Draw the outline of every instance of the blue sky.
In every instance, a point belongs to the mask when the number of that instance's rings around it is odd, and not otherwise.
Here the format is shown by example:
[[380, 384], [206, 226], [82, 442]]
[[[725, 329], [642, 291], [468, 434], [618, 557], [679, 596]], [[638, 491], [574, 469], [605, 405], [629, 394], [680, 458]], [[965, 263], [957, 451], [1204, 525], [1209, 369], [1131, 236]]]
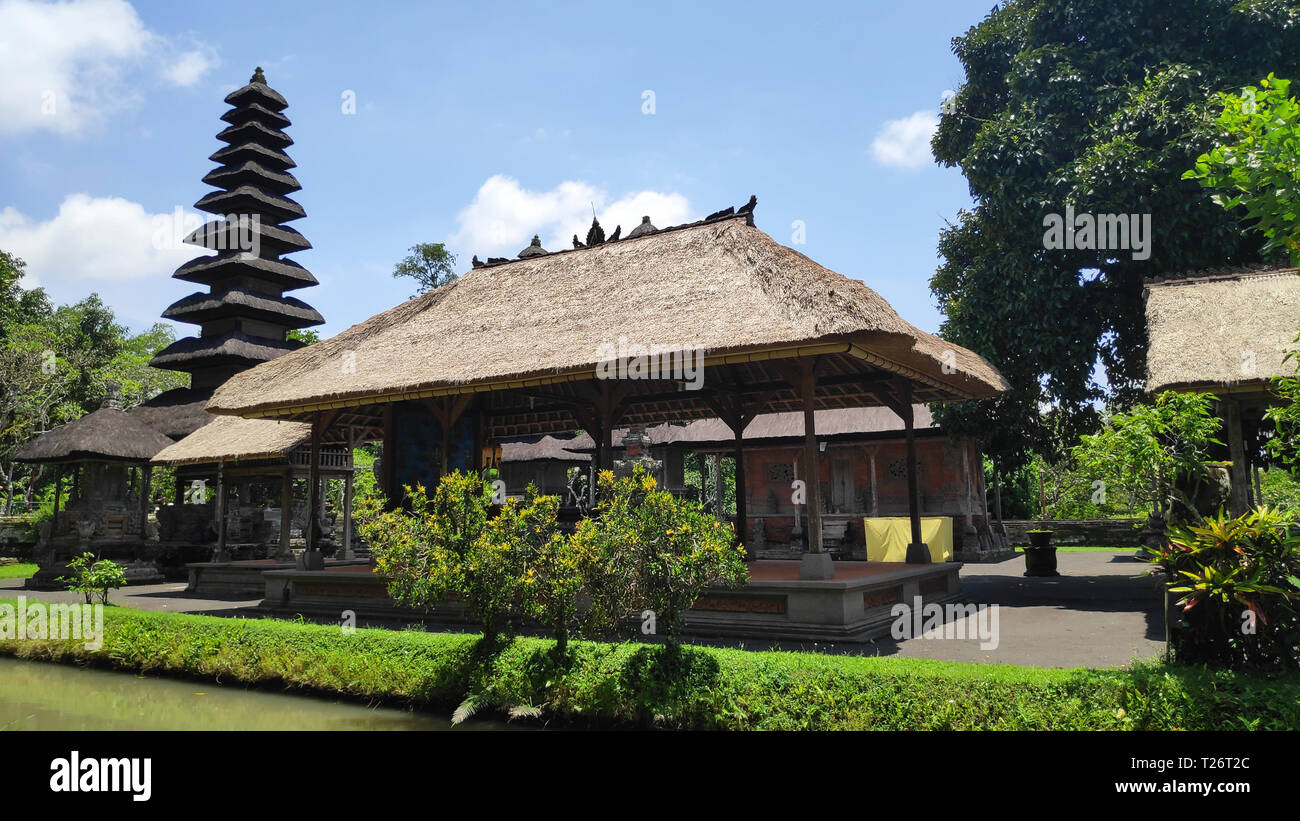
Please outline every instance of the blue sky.
[[[928, 290], [940, 227], [971, 201], [959, 171], [935, 167], [926, 147], [943, 93], [963, 81], [949, 42], [987, 14], [990, 2], [526, 4], [305, 3], [227, 2], [198, 14], [190, 3], [81, 0], [56, 4], [0, 0], [0, 241], [0, 246], [27, 259], [29, 278], [66, 303], [97, 290], [133, 328], [150, 325], [166, 305], [195, 289], [168, 274], [198, 249], [158, 246], [156, 216], [187, 208], [211, 189], [199, 181], [212, 167], [225, 94], [246, 82], [256, 65], [287, 99], [305, 219], [293, 223], [316, 247], [293, 257], [316, 274], [321, 286], [294, 293], [324, 313], [326, 337], [406, 299], [412, 285], [391, 278], [391, 268], [416, 241], [447, 241], [466, 271], [471, 255], [514, 255], [537, 232], [549, 248], [589, 222], [593, 202], [608, 231], [619, 221], [627, 232], [644, 212], [662, 228], [759, 196], [756, 226], [788, 245], [797, 219], [806, 226], [806, 244], [793, 246], [833, 270], [866, 281], [911, 322], [934, 332], [942, 319]], [[346, 92], [355, 93], [356, 114], [342, 112]], [[622, 310], [611, 282], [611, 309]], [[652, 91], [654, 113], [642, 113]]]

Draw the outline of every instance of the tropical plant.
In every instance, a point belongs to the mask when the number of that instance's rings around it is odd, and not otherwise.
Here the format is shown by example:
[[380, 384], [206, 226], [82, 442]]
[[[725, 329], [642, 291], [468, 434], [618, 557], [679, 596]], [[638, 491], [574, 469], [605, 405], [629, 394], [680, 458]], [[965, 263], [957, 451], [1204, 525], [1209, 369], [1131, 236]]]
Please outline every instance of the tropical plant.
[[1080, 444], [1073, 449], [1073, 455], [1083, 475], [1104, 483], [1107, 493], [1125, 494], [1133, 505], [1151, 507], [1160, 517], [1197, 521], [1201, 518], [1193, 497], [1186, 489], [1186, 482], [1202, 481], [1209, 478], [1208, 449], [1211, 444], [1221, 444], [1214, 436], [1221, 424], [1212, 411], [1215, 397], [1207, 394], [1188, 394], [1167, 392], [1158, 396], [1152, 405], [1135, 405], [1129, 412], [1113, 414], [1099, 433], [1082, 436]]
[[[1281, 401], [1270, 404], [1264, 417], [1274, 424], [1274, 435], [1266, 441], [1266, 447], [1273, 456], [1294, 471], [1300, 469], [1300, 373], [1276, 376], [1272, 380], [1272, 391]], [[1294, 367], [1300, 364], [1300, 335], [1294, 340], [1295, 346], [1286, 352], [1283, 359], [1284, 368], [1290, 362]]]
[[1168, 592], [1177, 596], [1183, 622], [1171, 631], [1171, 654], [1180, 663], [1293, 670], [1300, 666], [1300, 625], [1294, 605], [1300, 597], [1300, 543], [1293, 518], [1265, 506], [1234, 519], [1220, 514], [1197, 526], [1171, 529], [1167, 543], [1152, 548], [1153, 560], [1166, 572]]
[[124, 571], [121, 566], [110, 560], [96, 560], [93, 553], [86, 552], [69, 562], [68, 567], [74, 574], [70, 577], [59, 577], [57, 581], [66, 582], [70, 591], [83, 593], [86, 603], [92, 603], [96, 597], [101, 604], [107, 604], [110, 591], [126, 585], [127, 581]]
[[1217, 97], [1223, 108], [1216, 124], [1222, 129], [1221, 144], [1197, 158], [1194, 167], [1183, 175], [1184, 179], [1195, 179], [1204, 187], [1216, 192], [1211, 199], [1226, 210], [1239, 209], [1250, 228], [1265, 236], [1262, 253], [1288, 256], [1292, 265], [1300, 265], [1300, 188], [1296, 184], [1300, 158], [1300, 104], [1289, 92], [1289, 81], [1270, 74], [1258, 86], [1245, 87], [1240, 94], [1221, 94]]

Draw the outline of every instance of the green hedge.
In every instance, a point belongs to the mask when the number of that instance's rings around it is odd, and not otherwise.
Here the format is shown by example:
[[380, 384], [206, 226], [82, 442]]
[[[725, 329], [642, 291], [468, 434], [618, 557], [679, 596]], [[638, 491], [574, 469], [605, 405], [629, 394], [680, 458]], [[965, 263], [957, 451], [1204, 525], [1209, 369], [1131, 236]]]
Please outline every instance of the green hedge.
[[103, 649], [92, 652], [73, 641], [0, 641], [0, 652], [25, 659], [92, 664], [145, 673], [183, 675], [420, 706], [449, 713], [469, 697], [483, 709], [516, 707], [570, 724], [715, 729], [1058, 729], [1292, 729], [1300, 727], [1300, 679], [1294, 676], [1268, 677], [1150, 665], [1123, 670], [1063, 670], [949, 663], [922, 660], [684, 647], [673, 653], [658, 645], [573, 642], [565, 664], [555, 663], [550, 640], [522, 638], [489, 652], [475, 635], [363, 630], [348, 635], [337, 627], [283, 621], [150, 613], [108, 606]]

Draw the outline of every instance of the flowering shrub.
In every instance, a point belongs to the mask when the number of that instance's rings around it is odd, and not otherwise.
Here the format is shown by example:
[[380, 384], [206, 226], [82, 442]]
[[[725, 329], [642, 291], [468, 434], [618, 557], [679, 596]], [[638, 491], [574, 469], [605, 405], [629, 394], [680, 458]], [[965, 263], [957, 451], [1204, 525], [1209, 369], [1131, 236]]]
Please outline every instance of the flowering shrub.
[[524, 501], [509, 500], [489, 523], [477, 547], [484, 559], [505, 576], [499, 583], [502, 590], [511, 589], [519, 614], [548, 626], [555, 638], [557, 653], [566, 653], [568, 637], [576, 625], [579, 600], [593, 567], [584, 558], [580, 545], [559, 532], [557, 521], [559, 497], [539, 495], [535, 486], [529, 484]]
[[1178, 662], [1218, 666], [1294, 669], [1300, 668], [1300, 623], [1293, 603], [1300, 598], [1300, 538], [1294, 532], [1292, 519], [1272, 509], [1261, 508], [1234, 519], [1221, 515], [1209, 518], [1203, 526], [1171, 529], [1167, 545], [1156, 549], [1153, 560], [1168, 573], [1168, 592], [1178, 595], [1183, 623], [1171, 630], [1171, 651]]
[[510, 591], [495, 589], [500, 580], [490, 551], [478, 544], [489, 520], [493, 492], [478, 476], [457, 471], [443, 478], [430, 498], [423, 486], [406, 487], [410, 510], [382, 511], [377, 500], [369, 500], [358, 510], [359, 532], [371, 546], [377, 572], [387, 578], [389, 594], [400, 605], [426, 609], [453, 596], [461, 598], [488, 638], [494, 637], [505, 624]]
[[745, 577], [744, 551], [732, 545], [732, 530], [696, 504], [657, 489], [656, 481], [639, 469], [632, 477], [616, 480], [608, 470], [600, 474], [601, 501], [596, 518], [581, 521], [572, 537], [561, 533], [557, 525], [558, 497], [541, 495], [530, 485], [523, 500], [509, 500], [493, 517], [490, 488], [477, 477], [457, 472], [443, 478], [430, 498], [422, 487], [407, 488], [411, 511], [382, 511], [376, 501], [367, 502], [358, 512], [360, 531], [373, 548], [377, 571], [387, 577], [390, 595], [402, 605], [425, 608], [453, 596], [462, 600], [490, 638], [512, 631], [524, 618], [546, 625], [555, 636], [557, 652], [564, 654], [570, 634], [580, 625], [588, 635], [613, 631], [629, 614], [651, 610], [674, 644], [687, 610], [709, 586], [739, 586]]
[[597, 480], [600, 497], [596, 517], [580, 521], [573, 538], [580, 546], [577, 552], [600, 570], [588, 580], [592, 604], [585, 623], [592, 632], [608, 632], [631, 613], [648, 610], [654, 614], [657, 628], [661, 624], [670, 644], [676, 643], [686, 612], [708, 587], [741, 587], [746, 577], [743, 547], [733, 545], [733, 530], [703, 510], [701, 505], [658, 489], [656, 481], [638, 466], [631, 477], [616, 479], [610, 471], [602, 471]]

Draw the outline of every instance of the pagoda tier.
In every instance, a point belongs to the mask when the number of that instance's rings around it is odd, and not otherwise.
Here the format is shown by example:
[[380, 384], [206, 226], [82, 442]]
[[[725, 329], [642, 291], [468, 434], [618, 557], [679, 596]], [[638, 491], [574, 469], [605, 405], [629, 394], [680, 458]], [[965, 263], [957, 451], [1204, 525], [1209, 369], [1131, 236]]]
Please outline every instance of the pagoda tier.
[[292, 123], [282, 112], [289, 105], [283, 97], [268, 86], [259, 67], [248, 84], [224, 98], [233, 107], [220, 117], [228, 126], [216, 136], [227, 145], [209, 157], [220, 166], [204, 176], [202, 181], [218, 189], [202, 197], [194, 207], [217, 217], [185, 237], [185, 242], [217, 252], [190, 260], [178, 268], [172, 277], [206, 286], [210, 291], [191, 294], [170, 306], [162, 317], [201, 326], [200, 336], [181, 339], [159, 352], [150, 363], [155, 367], [190, 372], [193, 389], [212, 389], [235, 373], [301, 346], [286, 337], [289, 331], [322, 324], [323, 318], [309, 305], [284, 293], [317, 284], [315, 277], [298, 263], [281, 256], [312, 247], [302, 234], [284, 224], [305, 217], [305, 210], [288, 196], [302, 188], [290, 169], [297, 166], [284, 151], [294, 142], [283, 130]]
[[241, 316], [286, 324], [293, 328], [302, 328], [322, 324], [323, 318], [314, 308], [298, 299], [257, 292], [240, 286], [221, 292], [193, 294], [174, 303], [163, 312], [162, 317], [170, 320], [199, 324], [215, 320]]

